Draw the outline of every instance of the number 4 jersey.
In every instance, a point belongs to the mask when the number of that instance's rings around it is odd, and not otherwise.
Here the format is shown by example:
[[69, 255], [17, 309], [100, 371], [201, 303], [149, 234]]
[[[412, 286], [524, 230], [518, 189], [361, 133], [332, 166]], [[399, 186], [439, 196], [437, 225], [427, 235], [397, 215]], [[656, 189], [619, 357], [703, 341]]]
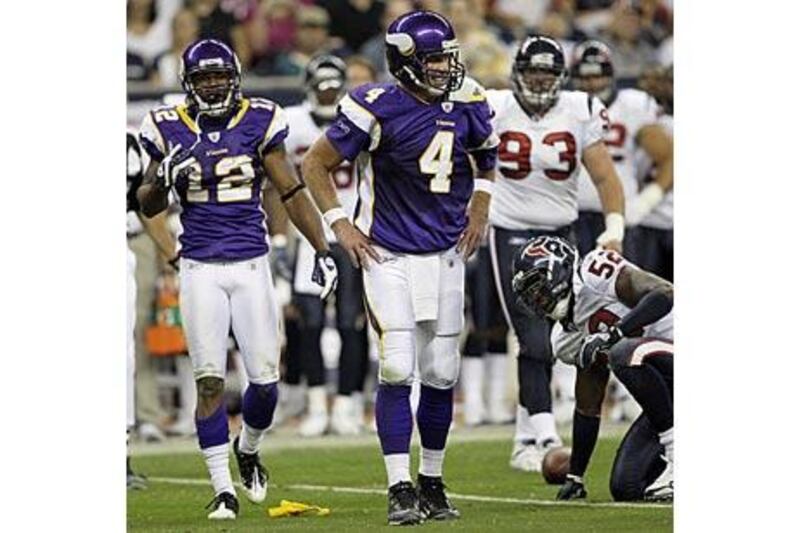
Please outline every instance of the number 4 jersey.
[[[561, 322], [555, 324], [551, 337], [554, 355], [566, 363], [574, 363], [575, 357], [584, 337], [589, 334], [603, 331], [610, 325], [614, 324], [629, 312], [630, 308], [620, 301], [616, 292], [616, 282], [621, 271], [626, 268], [639, 268], [612, 250], [596, 249], [587, 254], [582, 260], [578, 275], [573, 280], [574, 301], [572, 311], [572, 322], [565, 328]], [[638, 335], [669, 340], [673, 340], [673, 313], [671, 312], [654, 323], [649, 325]]]
[[486, 94], [495, 113], [494, 128], [500, 139], [498, 155], [498, 174], [490, 212], [490, 221], [492, 225], [511, 230], [541, 229], [552, 230], [571, 224], [578, 216], [577, 196], [580, 159], [585, 148], [603, 140], [608, 124], [606, 109], [599, 99], [579, 91], [562, 91], [556, 104], [541, 117], [531, 117], [522, 108], [511, 90], [489, 90]]
[[417, 254], [440, 252], [453, 247], [466, 227], [466, 208], [473, 191], [475, 173], [473, 162], [478, 169], [489, 170], [495, 167], [497, 139], [491, 127], [491, 110], [487, 104], [483, 88], [467, 77], [461, 89], [451, 94], [447, 100], [431, 103], [421, 101], [395, 83], [364, 84], [341, 99], [336, 120], [326, 131], [327, 138], [345, 159], [355, 161], [359, 182], [355, 224], [376, 243], [393, 252]]
[[141, 145], [158, 162], [176, 145], [190, 149], [197, 162], [187, 180], [176, 183], [175, 189], [182, 208], [180, 216], [182, 231], [179, 237], [181, 255], [194, 260], [219, 262], [244, 260], [266, 254], [268, 249], [265, 212], [262, 207], [262, 192], [266, 178], [262, 163], [264, 155], [283, 142], [289, 132], [282, 108], [265, 98], [243, 99], [237, 112], [225, 123], [213, 128], [201, 121], [202, 130], [189, 114], [185, 105], [158, 108], [148, 113], [143, 122], [140, 133]]

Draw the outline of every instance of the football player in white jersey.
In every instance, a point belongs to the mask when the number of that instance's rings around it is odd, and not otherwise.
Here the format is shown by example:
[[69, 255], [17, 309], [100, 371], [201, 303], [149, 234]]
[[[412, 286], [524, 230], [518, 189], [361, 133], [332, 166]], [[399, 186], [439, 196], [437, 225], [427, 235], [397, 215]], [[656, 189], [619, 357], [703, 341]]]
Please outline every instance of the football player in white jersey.
[[[610, 126], [605, 138], [605, 142], [623, 185], [627, 207], [625, 217], [628, 228], [625, 255], [638, 260], [638, 253], [634, 243], [638, 242], [635, 231], [630, 231], [657, 205], [672, 188], [673, 176], [672, 140], [658, 122], [659, 106], [653, 97], [639, 89], [617, 89], [614, 78], [614, 71], [610, 48], [600, 41], [590, 40], [579, 44], [574, 51], [571, 77], [575, 88], [597, 96], [607, 107]], [[602, 230], [602, 205], [589, 177], [582, 173], [579, 182], [578, 199], [580, 214], [576, 228], [579, 250], [583, 255], [593, 248], [596, 237]], [[639, 190], [636, 173], [635, 151], [641, 150], [658, 166], [651, 183]]]
[[631, 426], [619, 447], [611, 474], [610, 492], [616, 500], [673, 500], [673, 289], [670, 283], [637, 267], [612, 250], [593, 250], [581, 260], [574, 246], [562, 238], [543, 236], [528, 241], [515, 256], [513, 286], [519, 304], [533, 316], [544, 316], [556, 322], [552, 336], [553, 352], [563, 362], [579, 367], [575, 388], [576, 404], [569, 474], [557, 497], [562, 500], [586, 498], [586, 490], [582, 479], [597, 440], [601, 408], [610, 370], [626, 387], [644, 411]]
[[[643, 268], [656, 274], [669, 281], [673, 281], [673, 193], [671, 189], [658, 204], [641, 220], [636, 236], [637, 262]], [[657, 122], [672, 138], [673, 126], [673, 90], [672, 67], [663, 68], [659, 66], [643, 75], [640, 81], [640, 86], [655, 97], [663, 111]], [[640, 149], [636, 152], [637, 177], [645, 188], [653, 186], [653, 180], [658, 174], [653, 161], [644, 150]]]
[[[336, 325], [341, 341], [338, 390], [330, 421], [331, 430], [340, 434], [355, 434], [359, 432], [362, 413], [358, 413], [351, 394], [361, 389], [368, 364], [366, 319], [362, 303], [363, 291], [361, 275], [349, 260], [346, 253], [336, 242], [335, 236], [329, 227], [325, 227], [326, 236], [339, 273], [338, 286], [335, 292]], [[322, 435], [327, 429], [329, 421], [325, 380], [325, 371], [320, 343], [325, 321], [325, 303], [319, 298], [320, 287], [310, 281], [314, 266], [314, 249], [302, 235], [297, 242], [293, 282], [292, 304], [300, 312], [295, 333], [287, 337], [288, 356], [298, 358], [308, 386], [308, 415], [300, 427], [300, 434], [309, 437]], [[303, 155], [335, 117], [337, 103], [346, 92], [346, 64], [333, 54], [314, 57], [307, 67], [305, 76], [306, 98], [303, 104], [286, 108], [286, 117], [292, 128], [286, 140], [287, 151], [292, 162], [299, 168]], [[344, 160], [331, 176], [344, 210], [350, 216], [354, 211], [357, 198], [355, 171], [352, 164]]]
[[620, 250], [624, 236], [624, 201], [622, 188], [603, 140], [609, 127], [605, 106], [598, 98], [583, 92], [561, 90], [567, 78], [564, 53], [558, 41], [545, 36], [535, 35], [527, 38], [518, 49], [512, 72], [512, 90], [488, 91], [488, 99], [496, 114], [492, 123], [500, 139], [497, 181], [490, 213], [489, 239], [495, 280], [506, 320], [514, 330], [520, 345], [518, 358], [519, 402], [511, 467], [527, 471], [540, 471], [542, 458], [549, 447], [561, 444], [553, 417], [550, 387], [552, 360], [549, 340], [551, 324], [545, 319], [530, 319], [515, 303], [511, 289], [512, 261], [518, 247], [537, 235], [569, 236], [572, 225], [578, 216], [577, 181], [580, 162], [586, 167], [600, 196], [606, 217], [606, 229], [597, 239], [597, 245]]

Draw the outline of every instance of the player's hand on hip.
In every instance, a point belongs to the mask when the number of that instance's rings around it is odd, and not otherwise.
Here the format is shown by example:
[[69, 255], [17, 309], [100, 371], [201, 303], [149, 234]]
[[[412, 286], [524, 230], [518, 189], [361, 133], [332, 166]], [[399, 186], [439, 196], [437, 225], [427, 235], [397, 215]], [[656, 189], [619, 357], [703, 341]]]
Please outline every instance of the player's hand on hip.
[[342, 219], [335, 222], [331, 227], [335, 234], [338, 242], [347, 252], [354, 267], [362, 267], [368, 270], [368, 260], [371, 259], [380, 264], [382, 258], [372, 246], [367, 236], [345, 219]]
[[585, 337], [579, 351], [576, 363], [580, 369], [586, 369], [596, 362], [606, 362], [607, 356], [607, 351], [622, 338], [622, 334], [618, 328], [612, 327], [608, 331], [591, 334]]
[[465, 262], [475, 251], [480, 245], [486, 231], [487, 222], [486, 218], [480, 217], [470, 217], [466, 230], [461, 236], [456, 246], [456, 252], [462, 255]]
[[564, 501], [568, 500], [585, 499], [587, 494], [583, 481], [580, 477], [569, 474], [568, 473], [566, 482], [562, 485], [557, 494], [556, 499]]
[[314, 269], [312, 273], [312, 281], [322, 287], [320, 298], [324, 300], [335, 290], [338, 282], [338, 270], [334, 260], [329, 251], [316, 251]]

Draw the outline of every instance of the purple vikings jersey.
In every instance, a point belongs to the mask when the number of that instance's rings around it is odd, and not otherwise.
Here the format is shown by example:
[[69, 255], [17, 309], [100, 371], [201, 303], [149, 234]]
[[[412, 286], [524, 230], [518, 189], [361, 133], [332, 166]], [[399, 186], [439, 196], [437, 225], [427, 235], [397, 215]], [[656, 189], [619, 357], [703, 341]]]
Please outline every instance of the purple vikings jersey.
[[473, 80], [466, 78], [461, 89], [451, 94], [447, 100], [429, 104], [422, 102], [397, 84], [389, 83], [365, 84], [349, 93], [340, 101], [337, 117], [325, 135], [344, 158], [355, 162], [359, 179], [355, 224], [377, 244], [395, 252], [417, 254], [440, 252], [454, 246], [467, 225], [466, 208], [473, 192], [474, 168], [489, 170], [495, 167], [497, 139], [491, 127], [492, 112], [486, 100], [483, 89]]
[[262, 162], [263, 156], [286, 139], [288, 128], [281, 107], [267, 99], [251, 98], [242, 100], [239, 110], [228, 122], [217, 129], [200, 130], [183, 105], [159, 108], [152, 111], [145, 117], [140, 134], [142, 146], [155, 160], [160, 161], [176, 144], [191, 150], [198, 163], [188, 180], [180, 181], [174, 186], [182, 208], [181, 216], [180, 255], [194, 260], [219, 262], [244, 260], [265, 254], [268, 250], [265, 213], [262, 207], [262, 191], [265, 185], [265, 175]]

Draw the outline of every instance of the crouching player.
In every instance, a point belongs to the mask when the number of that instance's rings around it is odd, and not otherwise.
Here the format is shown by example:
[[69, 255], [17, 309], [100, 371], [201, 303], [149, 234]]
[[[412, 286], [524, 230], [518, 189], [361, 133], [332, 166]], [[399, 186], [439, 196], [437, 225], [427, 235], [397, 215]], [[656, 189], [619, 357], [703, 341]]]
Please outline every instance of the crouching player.
[[554, 354], [564, 362], [579, 368], [575, 388], [576, 410], [574, 415], [570, 472], [557, 497], [561, 500], [585, 498], [587, 494], [582, 479], [597, 440], [601, 409], [610, 369], [642, 407], [643, 413], [630, 427], [617, 452], [611, 475], [610, 488], [614, 500], [634, 500], [671, 501], [673, 497], [673, 344], [672, 317], [673, 289], [670, 283], [637, 267], [612, 250], [593, 250], [581, 260], [572, 244], [558, 237], [536, 237], [521, 247], [514, 261], [513, 288], [519, 304], [528, 311], [556, 321], [551, 337]]

